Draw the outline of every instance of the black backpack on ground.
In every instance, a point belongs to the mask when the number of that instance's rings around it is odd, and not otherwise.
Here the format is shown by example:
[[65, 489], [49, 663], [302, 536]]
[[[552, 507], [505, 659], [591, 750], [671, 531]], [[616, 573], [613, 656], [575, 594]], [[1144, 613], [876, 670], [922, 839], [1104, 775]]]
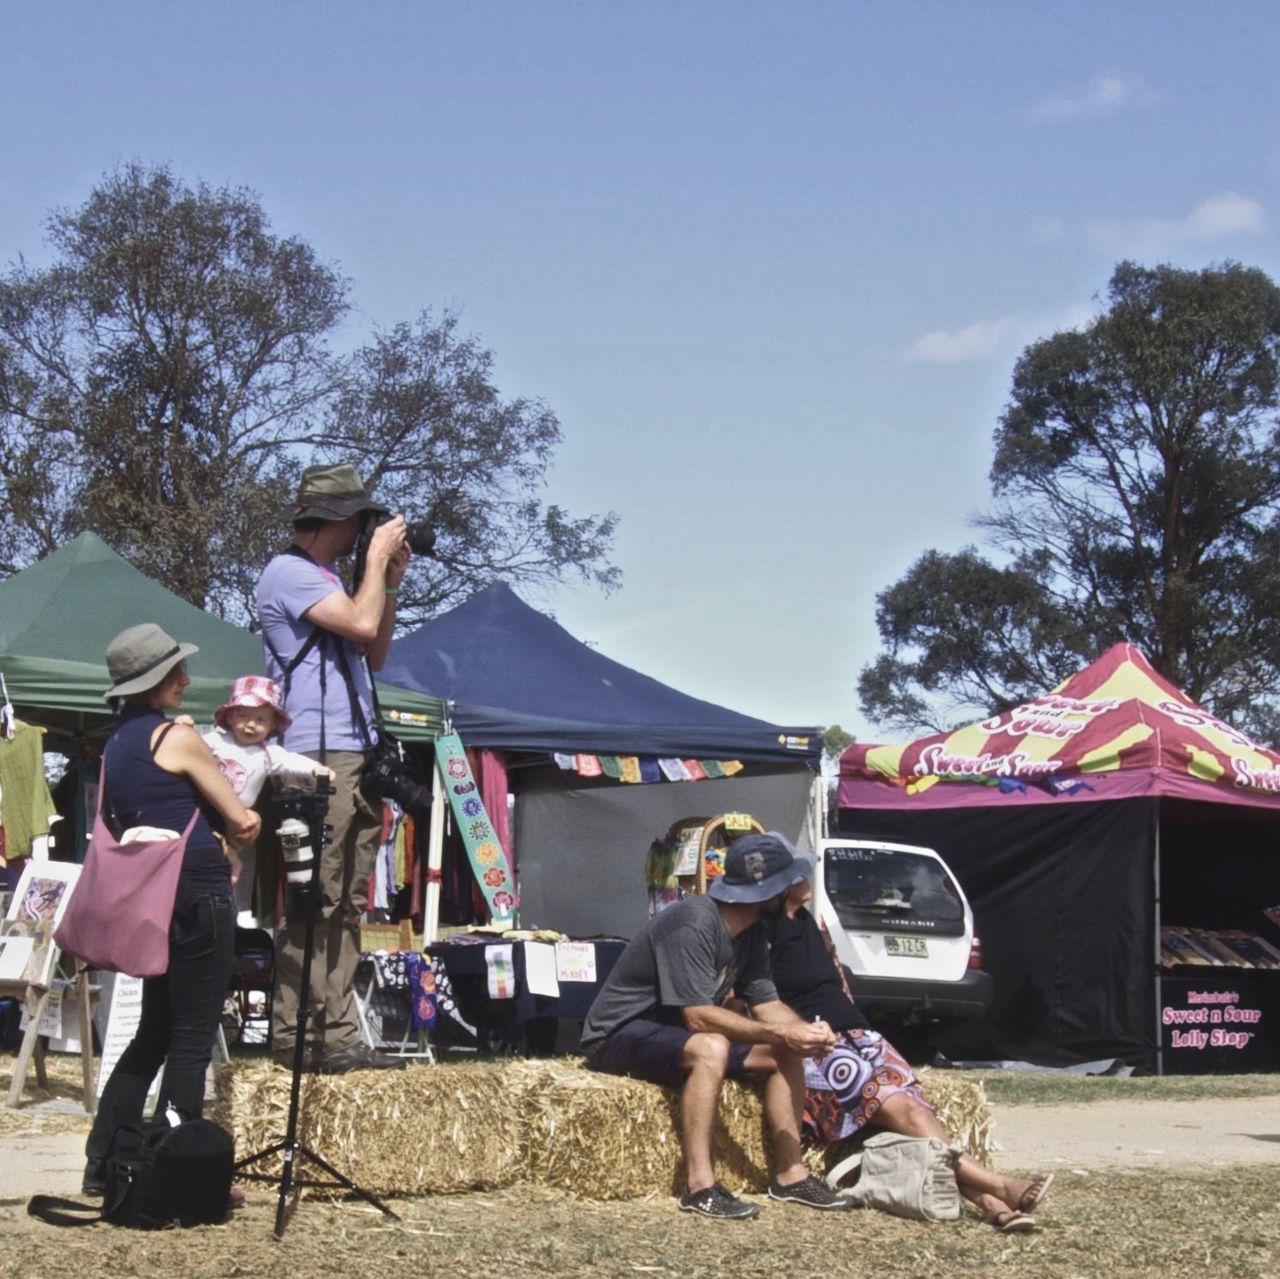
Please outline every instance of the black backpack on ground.
[[174, 1126], [162, 1119], [120, 1128], [115, 1132], [104, 1166], [106, 1191], [101, 1208], [45, 1195], [33, 1196], [28, 1205], [28, 1214], [55, 1226], [90, 1225], [100, 1221], [142, 1229], [221, 1223], [227, 1216], [234, 1166], [234, 1145], [230, 1133], [211, 1120], [197, 1119]]

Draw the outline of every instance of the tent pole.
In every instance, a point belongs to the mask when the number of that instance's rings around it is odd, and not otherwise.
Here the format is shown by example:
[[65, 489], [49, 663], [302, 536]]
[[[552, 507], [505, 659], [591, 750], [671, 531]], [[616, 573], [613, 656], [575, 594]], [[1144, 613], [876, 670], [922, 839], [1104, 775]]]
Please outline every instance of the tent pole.
[[1161, 955], [1161, 838], [1160, 801], [1157, 797], [1154, 801], [1155, 822], [1153, 872], [1154, 934], [1154, 973], [1156, 1072], [1157, 1076], [1163, 1076], [1163, 1043]]
[[432, 784], [432, 803], [429, 826], [428, 873], [424, 911], [424, 923], [423, 946], [428, 946], [437, 940], [443, 854], [446, 800], [443, 778], [438, 761], [433, 755]]

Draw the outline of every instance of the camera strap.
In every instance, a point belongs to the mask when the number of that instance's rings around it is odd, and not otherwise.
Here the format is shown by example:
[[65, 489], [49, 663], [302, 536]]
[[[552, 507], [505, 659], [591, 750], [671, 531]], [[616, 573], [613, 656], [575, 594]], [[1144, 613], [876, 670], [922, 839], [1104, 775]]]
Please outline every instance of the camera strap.
[[[264, 643], [283, 673], [282, 697], [287, 706], [292, 674], [313, 649], [319, 649], [319, 673], [321, 708], [320, 739], [319, 752], [323, 760], [326, 753], [325, 743], [326, 661], [332, 644], [334, 662], [343, 679], [348, 696], [351, 719], [365, 745], [366, 752], [373, 752], [377, 741], [386, 737], [373, 673], [365, 661], [373, 712], [372, 717], [366, 717], [358, 697], [347, 654], [347, 646], [342, 637], [314, 624], [311, 633], [289, 661], [285, 662], [264, 629], [262, 633]], [[294, 544], [285, 552], [312, 563], [316, 563], [302, 548]], [[376, 726], [378, 737], [373, 736]]]

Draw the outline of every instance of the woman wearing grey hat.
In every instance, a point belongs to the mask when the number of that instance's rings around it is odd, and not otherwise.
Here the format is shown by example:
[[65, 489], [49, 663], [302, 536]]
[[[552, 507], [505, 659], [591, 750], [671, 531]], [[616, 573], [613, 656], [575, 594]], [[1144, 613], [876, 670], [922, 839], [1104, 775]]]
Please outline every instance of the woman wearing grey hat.
[[163, 976], [144, 979], [141, 1016], [135, 1036], [122, 1054], [106, 1085], [86, 1147], [85, 1194], [105, 1192], [104, 1162], [115, 1130], [140, 1121], [150, 1082], [164, 1064], [157, 1111], [172, 1109], [183, 1121], [202, 1115], [205, 1076], [230, 978], [234, 924], [231, 888], [236, 849], [257, 838], [261, 818], [241, 804], [204, 741], [191, 726], [167, 719], [167, 712], [179, 711], [187, 685], [186, 660], [198, 648], [175, 641], [157, 625], [148, 622], [120, 633], [107, 648], [106, 662], [112, 683], [103, 698], [120, 703], [118, 719], [105, 746], [105, 811], [114, 815], [117, 836], [127, 827], [146, 826], [182, 831], [198, 809], [184, 852], [169, 940], [169, 968]]

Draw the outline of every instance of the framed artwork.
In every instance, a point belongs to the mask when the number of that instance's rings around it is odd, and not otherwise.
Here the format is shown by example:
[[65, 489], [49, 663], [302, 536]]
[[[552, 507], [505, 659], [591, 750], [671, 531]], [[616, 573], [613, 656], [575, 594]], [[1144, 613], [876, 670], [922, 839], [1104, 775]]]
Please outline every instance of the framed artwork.
[[47, 923], [51, 931], [60, 923], [72, 890], [80, 875], [81, 867], [78, 863], [51, 861], [34, 861], [28, 860], [9, 904], [6, 919]]

